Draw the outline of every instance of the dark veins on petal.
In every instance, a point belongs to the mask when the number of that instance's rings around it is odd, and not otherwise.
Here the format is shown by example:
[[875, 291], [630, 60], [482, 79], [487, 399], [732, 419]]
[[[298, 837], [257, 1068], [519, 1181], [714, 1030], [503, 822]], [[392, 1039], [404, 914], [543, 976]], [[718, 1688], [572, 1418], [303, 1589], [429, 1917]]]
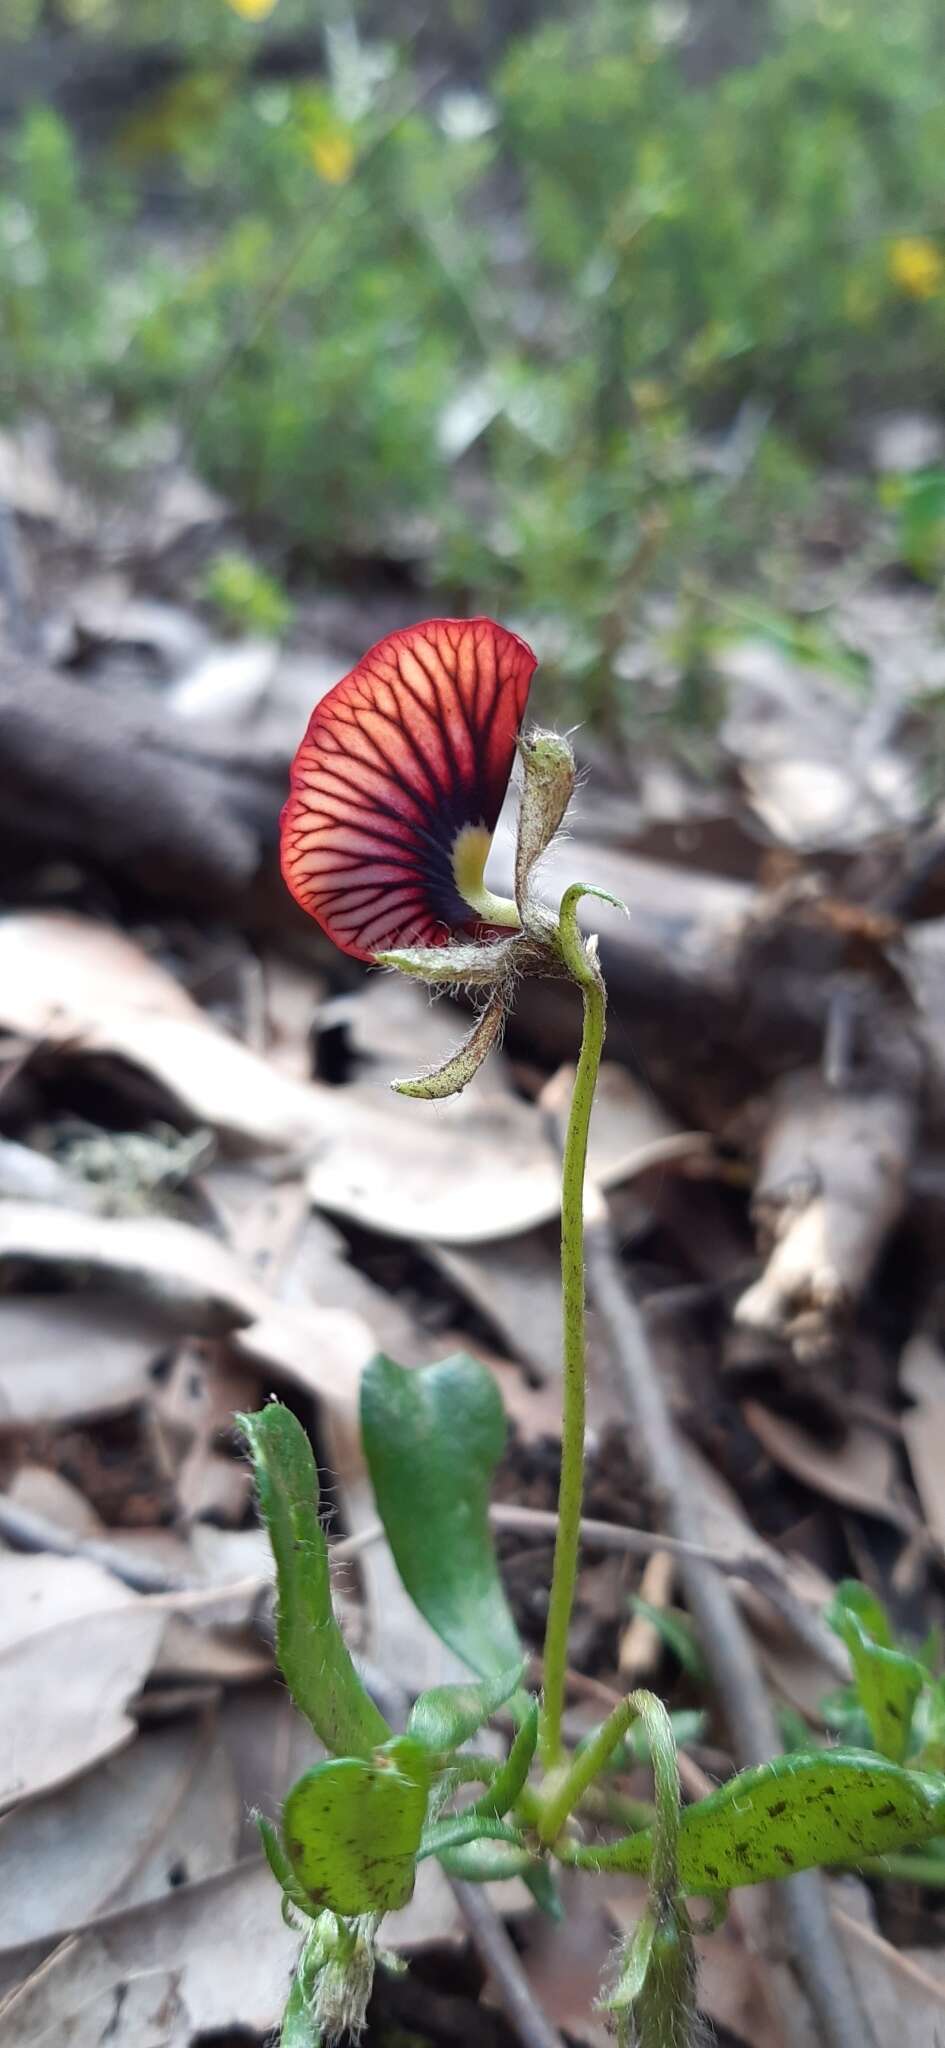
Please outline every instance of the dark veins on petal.
[[394, 946], [444, 944], [452, 933], [482, 929], [454, 885], [453, 849], [464, 826], [495, 827], [507, 785], [535, 659], [523, 641], [489, 620], [431, 621], [392, 635], [376, 646], [317, 706], [293, 765], [290, 796], [282, 820], [282, 866], [287, 885], [340, 948], [364, 960]]

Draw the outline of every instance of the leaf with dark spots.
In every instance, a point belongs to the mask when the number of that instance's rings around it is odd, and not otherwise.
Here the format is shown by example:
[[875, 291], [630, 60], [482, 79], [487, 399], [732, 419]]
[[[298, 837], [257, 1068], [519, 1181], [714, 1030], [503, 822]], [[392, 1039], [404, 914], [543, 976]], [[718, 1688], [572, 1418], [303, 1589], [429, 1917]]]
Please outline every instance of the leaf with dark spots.
[[425, 1776], [415, 1776], [403, 1766], [410, 1761], [401, 1744], [401, 1753], [393, 1762], [380, 1752], [376, 1761], [353, 1758], [332, 1759], [309, 1770], [292, 1788], [283, 1808], [283, 1841], [295, 1878], [313, 1903], [345, 1915], [393, 1910], [407, 1903], [414, 1889], [416, 1860], [427, 1806], [428, 1784]]
[[855, 1581], [842, 1581], [825, 1619], [846, 1645], [852, 1662], [857, 1691], [876, 1749], [895, 1762], [903, 1763], [908, 1750], [914, 1710], [928, 1676], [920, 1661], [892, 1647], [891, 1631], [885, 1611], [868, 1589]]
[[[907, 1770], [869, 1752], [839, 1751], [790, 1753], [765, 1766], [740, 1773], [712, 1795], [684, 1810], [679, 1834], [679, 1869], [682, 1886], [693, 1892], [722, 1890], [783, 1876], [787, 1868], [798, 1870], [818, 1865], [855, 1867], [869, 1858], [920, 1844], [945, 1829], [945, 1781], [930, 1774]], [[653, 1842], [650, 1829], [616, 1843], [568, 1852], [567, 1860], [590, 1866], [646, 1872]]]

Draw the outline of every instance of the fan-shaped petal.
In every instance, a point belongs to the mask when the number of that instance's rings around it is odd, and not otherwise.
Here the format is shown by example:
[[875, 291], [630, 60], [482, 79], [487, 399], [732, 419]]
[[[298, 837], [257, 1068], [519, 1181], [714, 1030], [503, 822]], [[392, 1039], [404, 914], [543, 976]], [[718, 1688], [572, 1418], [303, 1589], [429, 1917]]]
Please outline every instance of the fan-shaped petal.
[[520, 638], [486, 618], [467, 621], [432, 620], [392, 634], [375, 646], [317, 705], [293, 764], [290, 796], [282, 817], [282, 871], [291, 893], [342, 950], [364, 961], [393, 948], [443, 945], [454, 934], [488, 930], [458, 890], [454, 865], [457, 843], [470, 827], [491, 838], [505, 795], [536, 657]]

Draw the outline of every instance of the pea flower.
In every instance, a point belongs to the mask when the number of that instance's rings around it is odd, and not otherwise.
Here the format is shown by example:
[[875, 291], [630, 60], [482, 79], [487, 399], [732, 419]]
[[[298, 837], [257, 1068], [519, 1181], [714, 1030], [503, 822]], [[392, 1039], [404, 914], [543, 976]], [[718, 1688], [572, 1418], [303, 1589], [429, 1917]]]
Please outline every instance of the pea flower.
[[[317, 704], [293, 764], [281, 831], [282, 873], [292, 894], [341, 950], [362, 961], [394, 967], [435, 987], [467, 985], [489, 991], [486, 1006], [464, 1047], [435, 1074], [396, 1085], [402, 1092], [440, 1097], [465, 1086], [501, 1032], [514, 979], [520, 972], [554, 968], [557, 926], [531, 894], [531, 873], [562, 820], [574, 786], [574, 759], [568, 741], [544, 732], [519, 737], [536, 659], [524, 640], [489, 619], [431, 620], [391, 634], [377, 645]], [[523, 765], [514, 900], [495, 896], [485, 882], [485, 866], [518, 749]]]

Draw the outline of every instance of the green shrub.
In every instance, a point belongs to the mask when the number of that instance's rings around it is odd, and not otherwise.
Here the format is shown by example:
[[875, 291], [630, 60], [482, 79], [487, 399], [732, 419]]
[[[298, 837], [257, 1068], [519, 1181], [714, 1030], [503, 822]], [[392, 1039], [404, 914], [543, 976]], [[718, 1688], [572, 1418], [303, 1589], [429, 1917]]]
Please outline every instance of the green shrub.
[[277, 638], [285, 634], [292, 620], [293, 608], [289, 599], [277, 581], [261, 569], [242, 553], [234, 550], [221, 552], [211, 562], [204, 580], [203, 594], [227, 626], [238, 632], [256, 633]]
[[[134, 467], [144, 441], [172, 423], [208, 478], [299, 567], [326, 573], [352, 557], [406, 561], [442, 605], [501, 608], [528, 627], [538, 617], [568, 705], [613, 713], [613, 660], [645, 584], [753, 584], [782, 606], [792, 541], [813, 505], [816, 467], [826, 453], [861, 459], [864, 409], [945, 402], [945, 224], [939, 199], [945, 106], [937, 87], [940, 26], [936, 0], [908, 0], [892, 15], [774, 0], [762, 58], [698, 88], [685, 84], [686, 50], [650, 0], [601, 0], [510, 45], [473, 120], [445, 119], [440, 96], [420, 105], [407, 69], [377, 84], [388, 60], [366, 63], [358, 110], [323, 84], [260, 78], [248, 64], [261, 35], [298, 29], [296, 0], [283, 0], [265, 28], [240, 20], [222, 0], [203, 0], [161, 20], [182, 49], [181, 73], [123, 123], [104, 152], [80, 160], [68, 129], [50, 110], [33, 110], [6, 144], [0, 219], [0, 413], [45, 408], [86, 470]], [[114, 0], [85, 12], [87, 34], [115, 34]]]

